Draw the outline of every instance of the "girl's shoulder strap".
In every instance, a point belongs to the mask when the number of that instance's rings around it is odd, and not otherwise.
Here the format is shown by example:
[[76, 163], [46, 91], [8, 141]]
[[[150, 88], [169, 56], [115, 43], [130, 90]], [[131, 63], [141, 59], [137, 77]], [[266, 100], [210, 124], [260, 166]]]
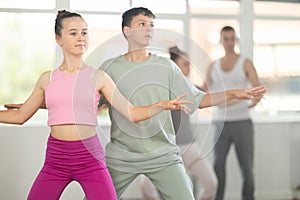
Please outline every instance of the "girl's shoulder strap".
[[50, 71], [49, 82], [51, 82], [55, 73], [58, 69], [59, 68], [54, 68], [56, 69], [53, 69]]
[[53, 70], [50, 71], [49, 81], [51, 82], [53, 74]]

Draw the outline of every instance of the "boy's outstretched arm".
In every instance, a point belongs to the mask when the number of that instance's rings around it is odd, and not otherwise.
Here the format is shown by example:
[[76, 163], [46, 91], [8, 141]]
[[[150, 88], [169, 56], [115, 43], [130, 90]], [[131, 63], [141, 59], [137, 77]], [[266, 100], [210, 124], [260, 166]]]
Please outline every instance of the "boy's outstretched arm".
[[214, 106], [228, 102], [235, 99], [242, 100], [248, 100], [256, 98], [262, 97], [267, 90], [264, 86], [257, 86], [259, 87], [255, 87], [247, 89], [239, 89], [229, 90], [222, 92], [215, 93], [209, 94], [205, 94], [199, 106], [199, 108], [204, 108]]

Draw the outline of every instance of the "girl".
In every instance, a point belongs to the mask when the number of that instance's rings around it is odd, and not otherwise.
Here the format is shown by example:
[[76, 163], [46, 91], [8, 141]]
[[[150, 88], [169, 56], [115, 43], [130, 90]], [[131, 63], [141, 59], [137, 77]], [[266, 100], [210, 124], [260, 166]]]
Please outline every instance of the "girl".
[[34, 183], [28, 197], [29, 200], [57, 200], [60, 196], [67, 185], [74, 180], [79, 182], [89, 200], [110, 200], [117, 199], [111, 178], [106, 167], [102, 148], [99, 140], [96, 134], [95, 128], [97, 125], [97, 108], [99, 100], [101, 94], [121, 113], [129, 120], [135, 122], [147, 119], [165, 110], [182, 109], [188, 112], [188, 108], [183, 105], [191, 102], [180, 100], [185, 96], [183, 95], [171, 101], [161, 101], [149, 106], [135, 107], [128, 102], [120, 93], [111, 79], [105, 72], [98, 70], [86, 65], [83, 61], [82, 57], [89, 45], [88, 28], [87, 24], [79, 14], [70, 12], [64, 10], [58, 12], [55, 24], [56, 43], [62, 48], [64, 59], [60, 66], [53, 71], [44, 72], [40, 77], [31, 95], [23, 105], [17, 110], [6, 110], [0, 112], [0, 122], [5, 123], [18, 124], [22, 124], [28, 120], [38, 109], [45, 101], [48, 112], [48, 124], [51, 128], [51, 133], [48, 140], [45, 160], [44, 165]]

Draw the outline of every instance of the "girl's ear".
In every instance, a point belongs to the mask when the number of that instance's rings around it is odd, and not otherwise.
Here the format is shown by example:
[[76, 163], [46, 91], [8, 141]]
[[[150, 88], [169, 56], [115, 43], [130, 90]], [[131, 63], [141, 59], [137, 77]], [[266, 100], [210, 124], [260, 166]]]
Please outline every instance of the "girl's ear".
[[61, 37], [57, 35], [56, 34], [55, 39], [56, 41], [59, 46], [63, 46], [62, 45]]

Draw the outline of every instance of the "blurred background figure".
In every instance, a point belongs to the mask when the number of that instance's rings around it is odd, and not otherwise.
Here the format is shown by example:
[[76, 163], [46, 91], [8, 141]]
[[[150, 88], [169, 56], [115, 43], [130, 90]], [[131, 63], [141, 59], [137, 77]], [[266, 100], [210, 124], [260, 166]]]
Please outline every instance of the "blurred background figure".
[[[249, 106], [248, 101], [232, 101], [226, 104], [214, 107], [213, 116], [213, 123], [215, 130], [214, 167], [218, 180], [218, 186], [216, 200], [223, 200], [224, 196], [226, 177], [225, 173], [226, 171], [226, 160], [231, 144], [234, 144], [235, 149], [242, 175], [243, 180], [242, 193], [242, 200], [254, 200], [254, 194], [253, 157], [254, 151], [254, 137], [253, 124], [249, 114], [249, 109], [257, 105], [261, 98], [254, 98]], [[225, 51], [225, 56], [212, 63], [208, 70], [206, 81], [206, 91], [215, 92], [239, 88], [245, 88], [249, 86], [249, 82], [253, 86], [257, 86], [261, 85], [255, 68], [250, 60], [235, 52], [236, 37], [235, 30], [230, 26], [224, 26], [220, 33], [220, 41]]]
[[[173, 126], [175, 130], [176, 136], [176, 144], [180, 147], [181, 155], [183, 159], [184, 165], [190, 175], [196, 178], [201, 184], [203, 188], [200, 200], [214, 200], [217, 187], [217, 179], [213, 169], [211, 165], [208, 160], [202, 157], [198, 146], [195, 140], [196, 137], [195, 132], [191, 128], [189, 115], [181, 111], [177, 112], [171, 112], [172, 116]], [[170, 57], [178, 66], [181, 70], [184, 76], [188, 76], [190, 72], [190, 64], [188, 54], [182, 51], [176, 46], [169, 48]], [[142, 190], [143, 196], [145, 200], [157, 200], [161, 198], [155, 187], [148, 178], [144, 177], [142, 185]], [[196, 193], [194, 197], [198, 196]]]

